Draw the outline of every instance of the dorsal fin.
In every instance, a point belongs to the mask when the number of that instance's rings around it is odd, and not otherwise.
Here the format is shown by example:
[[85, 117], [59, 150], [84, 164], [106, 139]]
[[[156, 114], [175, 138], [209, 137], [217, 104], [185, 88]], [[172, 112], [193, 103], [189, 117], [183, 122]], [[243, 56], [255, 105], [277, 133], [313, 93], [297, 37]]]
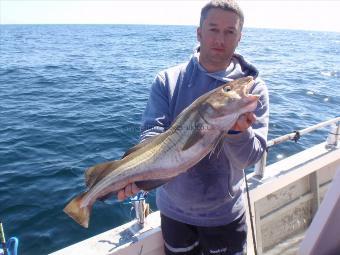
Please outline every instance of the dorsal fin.
[[91, 167], [86, 170], [85, 175], [86, 186], [89, 188], [90, 188], [99, 181], [116, 169], [120, 166], [121, 162], [120, 160], [113, 160], [115, 161], [111, 161], [95, 165], [96, 166]]
[[[89, 189], [90, 188], [99, 181], [112, 172], [120, 166], [122, 162], [122, 160], [113, 160], [115, 161], [104, 162], [106, 163], [101, 163], [87, 169], [85, 173], [85, 177], [86, 185]], [[155, 137], [150, 137], [126, 151], [122, 158], [122, 159], [126, 157], [128, 155], [140, 149], [148, 144], [153, 141]]]
[[153, 136], [153, 137], [146, 138], [145, 140], [140, 143], [139, 143], [127, 150], [121, 158], [122, 159], [129, 155], [130, 154], [144, 147], [148, 144], [152, 142], [157, 136]]

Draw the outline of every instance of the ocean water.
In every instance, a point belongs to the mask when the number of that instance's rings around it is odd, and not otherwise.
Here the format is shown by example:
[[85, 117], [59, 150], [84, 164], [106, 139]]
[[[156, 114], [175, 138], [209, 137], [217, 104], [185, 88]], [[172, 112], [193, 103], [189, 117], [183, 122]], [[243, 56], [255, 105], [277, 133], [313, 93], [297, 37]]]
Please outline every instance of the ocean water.
[[[131, 220], [130, 204], [111, 200], [107, 203], [96, 203], [93, 211], [89, 229], [83, 229], [61, 211], [69, 199], [84, 189], [83, 173], [86, 168], [100, 162], [119, 158], [124, 152], [138, 141], [140, 119], [148, 97], [149, 88], [157, 72], [164, 68], [187, 61], [196, 45], [195, 27], [186, 26], [104, 25], [0, 25], [0, 219], [4, 224], [7, 237], [16, 236], [20, 238], [20, 254], [36, 255], [49, 253], [117, 226]], [[256, 65], [269, 88], [271, 105], [269, 139], [339, 116], [340, 110], [340, 33], [260, 29], [245, 29], [239, 52]], [[268, 162], [271, 163], [325, 140], [328, 130], [324, 129], [299, 139], [298, 143], [288, 142], [270, 149]], [[155, 211], [154, 196], [152, 191], [148, 200]]]

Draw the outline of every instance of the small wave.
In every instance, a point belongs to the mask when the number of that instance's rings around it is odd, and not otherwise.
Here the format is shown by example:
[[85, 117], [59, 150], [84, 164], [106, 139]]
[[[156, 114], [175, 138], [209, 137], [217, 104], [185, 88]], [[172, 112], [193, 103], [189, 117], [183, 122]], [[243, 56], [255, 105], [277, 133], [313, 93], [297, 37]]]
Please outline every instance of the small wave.
[[284, 154], [277, 154], [276, 157], [279, 161], [280, 160], [284, 158], [285, 157]]
[[16, 72], [18, 70], [15, 68], [10, 68], [8, 69], [0, 70], [0, 75], [6, 75], [11, 74]]
[[328, 77], [339, 77], [340, 75], [340, 71], [323, 71], [322, 70], [321, 75]]
[[329, 92], [325, 93], [321, 91], [317, 90], [310, 89], [305, 92], [306, 95], [310, 96], [310, 98], [314, 98], [318, 100], [320, 102], [328, 103], [332, 101], [332, 94]]
[[32, 70], [28, 67], [10, 67], [6, 68], [1, 68], [0, 71], [0, 76], [11, 75], [27, 75]]
[[47, 65], [43, 67], [48, 70], [51, 69], [58, 69], [62, 67], [58, 65]]

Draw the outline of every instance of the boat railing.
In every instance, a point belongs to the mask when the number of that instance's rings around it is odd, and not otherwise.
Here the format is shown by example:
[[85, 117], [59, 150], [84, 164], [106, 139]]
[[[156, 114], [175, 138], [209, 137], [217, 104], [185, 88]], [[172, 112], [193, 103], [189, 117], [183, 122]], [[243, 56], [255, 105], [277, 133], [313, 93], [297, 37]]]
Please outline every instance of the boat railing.
[[290, 133], [271, 140], [267, 142], [267, 148], [263, 155], [261, 159], [255, 166], [255, 178], [262, 179], [265, 169], [267, 160], [268, 150], [272, 146], [288, 141], [296, 141], [302, 136], [313, 131], [323, 128], [327, 126], [331, 126], [329, 134], [327, 138], [327, 146], [330, 148], [336, 148], [338, 144], [338, 141], [340, 137], [340, 117], [336, 117], [327, 121], [322, 122], [307, 128]]

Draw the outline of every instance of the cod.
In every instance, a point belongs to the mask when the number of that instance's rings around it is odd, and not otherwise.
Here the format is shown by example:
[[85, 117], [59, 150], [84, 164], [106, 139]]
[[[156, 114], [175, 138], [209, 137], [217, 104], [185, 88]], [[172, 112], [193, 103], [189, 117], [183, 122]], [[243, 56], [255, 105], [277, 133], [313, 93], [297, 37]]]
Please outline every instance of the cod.
[[173, 178], [186, 171], [197, 163], [203, 158], [214, 151], [218, 144], [243, 113], [251, 112], [256, 109], [259, 96], [249, 94], [249, 90], [254, 83], [253, 77], [248, 76], [227, 83], [202, 95], [181, 112], [168, 130], [154, 137], [149, 138], [127, 151], [121, 159], [98, 164], [86, 170], [85, 175], [87, 190], [74, 198], [64, 207], [64, 212], [85, 228], [88, 227], [91, 210], [96, 200], [104, 200], [110, 196], [115, 194], [129, 184], [134, 182], [141, 190], [151, 190], [169, 181]]

